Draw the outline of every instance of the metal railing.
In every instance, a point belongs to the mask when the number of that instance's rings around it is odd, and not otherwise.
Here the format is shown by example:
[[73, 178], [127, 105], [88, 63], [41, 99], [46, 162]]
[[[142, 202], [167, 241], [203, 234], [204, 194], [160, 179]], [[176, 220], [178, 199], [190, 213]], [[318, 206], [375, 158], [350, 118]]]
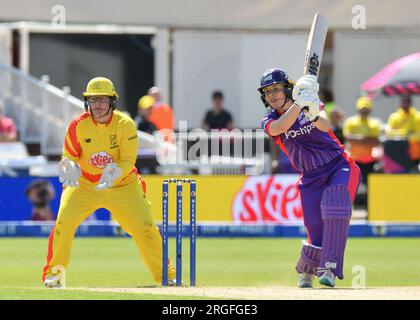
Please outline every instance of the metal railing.
[[[8, 65], [0, 64], [0, 98], [3, 102], [5, 107], [5, 115], [13, 118], [16, 123], [19, 133], [19, 140], [24, 143], [39, 143], [42, 156], [56, 156], [62, 154], [63, 142], [67, 126], [73, 118], [84, 111], [83, 101], [70, 95], [70, 89], [66, 87], [60, 89], [49, 84], [49, 76], [43, 76], [41, 80], [27, 74], [18, 69]], [[232, 131], [234, 132], [213, 133], [209, 136], [203, 136], [203, 132], [189, 132], [177, 133], [175, 140], [180, 143], [172, 144], [160, 142], [153, 136], [139, 132], [139, 145], [140, 149], [145, 147], [154, 151], [164, 146], [173, 157], [180, 155], [179, 161], [167, 163], [160, 166], [161, 172], [171, 174], [196, 169], [201, 173], [239, 174], [249, 167], [255, 168], [261, 171], [265, 161], [263, 144], [261, 144], [263, 138], [252, 132]], [[199, 161], [192, 161], [183, 157], [194, 142], [201, 139], [203, 143], [203, 147], [208, 145], [210, 149], [203, 148], [198, 157]], [[229, 154], [220, 157], [218, 151], [215, 155], [211, 146], [218, 145], [232, 147], [232, 153], [235, 149], [236, 141], [239, 141], [241, 155]], [[242, 146], [249, 145], [253, 152], [247, 156], [242, 154]], [[219, 142], [226, 139], [224, 143]]]
[[77, 115], [83, 112], [83, 101], [70, 95], [70, 89], [67, 87], [60, 89], [49, 84], [49, 76], [43, 76], [41, 80], [27, 74], [18, 69], [8, 65], [0, 64], [0, 98], [3, 102], [5, 107], [5, 115], [13, 118], [16, 123], [19, 134], [19, 140], [25, 143], [40, 143], [41, 153], [44, 156], [61, 154], [66, 128], [71, 119]]

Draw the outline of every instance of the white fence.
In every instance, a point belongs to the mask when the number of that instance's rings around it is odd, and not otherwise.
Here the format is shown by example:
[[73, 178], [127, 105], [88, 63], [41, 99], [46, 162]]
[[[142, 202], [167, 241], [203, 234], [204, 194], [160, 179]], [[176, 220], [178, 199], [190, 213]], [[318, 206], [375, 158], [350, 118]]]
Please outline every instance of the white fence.
[[11, 66], [0, 64], [0, 98], [3, 102], [5, 107], [5, 115], [14, 119], [18, 128], [20, 141], [27, 143], [39, 143], [41, 147], [41, 154], [44, 156], [61, 154], [66, 127], [72, 118], [83, 111], [83, 101], [70, 95], [70, 90], [66, 87], [62, 90], [49, 84], [49, 80], [46, 75], [40, 80], [33, 77]]

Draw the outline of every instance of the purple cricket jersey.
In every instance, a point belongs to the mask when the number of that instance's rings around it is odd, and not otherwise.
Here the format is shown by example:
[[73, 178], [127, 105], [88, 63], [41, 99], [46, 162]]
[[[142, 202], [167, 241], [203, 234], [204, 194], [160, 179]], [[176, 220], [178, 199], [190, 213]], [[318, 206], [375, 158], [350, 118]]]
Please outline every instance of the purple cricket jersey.
[[279, 119], [281, 115], [274, 110], [262, 119], [261, 125], [264, 130], [274, 141], [288, 156], [295, 169], [301, 173], [307, 173], [324, 166], [344, 153], [344, 146], [340, 143], [331, 130], [324, 132], [315, 127], [314, 123], [307, 119], [301, 111], [297, 119], [287, 131], [277, 136], [272, 136], [268, 131], [268, 127], [272, 121]]

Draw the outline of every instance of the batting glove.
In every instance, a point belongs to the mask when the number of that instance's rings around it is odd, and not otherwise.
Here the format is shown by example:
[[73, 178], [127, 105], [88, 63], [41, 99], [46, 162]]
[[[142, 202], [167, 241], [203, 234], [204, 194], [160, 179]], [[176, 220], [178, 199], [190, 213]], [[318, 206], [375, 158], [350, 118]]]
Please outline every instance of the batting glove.
[[97, 190], [103, 190], [112, 187], [116, 179], [117, 179], [121, 176], [122, 172], [122, 170], [114, 163], [109, 163], [104, 169], [98, 184], [96, 187]]
[[81, 174], [81, 170], [79, 166], [76, 162], [70, 160], [66, 157], [64, 157], [58, 164], [59, 180], [63, 185], [63, 187], [73, 187], [77, 188], [79, 186], [78, 179], [79, 178]]
[[308, 89], [312, 91], [318, 92], [319, 90], [319, 85], [317, 81], [317, 77], [313, 75], [304, 75], [297, 80], [294, 86], [294, 88], [293, 93], [298, 92], [303, 89]]
[[296, 83], [294, 87], [292, 95], [294, 100], [297, 105], [301, 107], [303, 112], [307, 118], [311, 121], [316, 121], [318, 118], [320, 107], [320, 100], [318, 95], [319, 85], [316, 80], [316, 77], [311, 75], [305, 75], [300, 78]]

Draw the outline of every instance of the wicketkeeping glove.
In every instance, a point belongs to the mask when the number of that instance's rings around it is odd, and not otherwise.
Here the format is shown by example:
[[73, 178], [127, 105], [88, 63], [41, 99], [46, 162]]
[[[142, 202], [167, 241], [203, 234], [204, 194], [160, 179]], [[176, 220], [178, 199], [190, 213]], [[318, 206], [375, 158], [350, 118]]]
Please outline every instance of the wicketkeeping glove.
[[81, 170], [79, 166], [76, 162], [70, 160], [66, 157], [64, 157], [58, 164], [59, 180], [63, 185], [65, 187], [69, 186], [70, 187], [76, 187], [76, 189], [79, 185], [78, 180], [81, 174]]
[[121, 168], [120, 168], [114, 163], [109, 163], [104, 169], [98, 184], [96, 187], [97, 190], [103, 190], [112, 187], [116, 179], [117, 179], [121, 176], [122, 172]]

